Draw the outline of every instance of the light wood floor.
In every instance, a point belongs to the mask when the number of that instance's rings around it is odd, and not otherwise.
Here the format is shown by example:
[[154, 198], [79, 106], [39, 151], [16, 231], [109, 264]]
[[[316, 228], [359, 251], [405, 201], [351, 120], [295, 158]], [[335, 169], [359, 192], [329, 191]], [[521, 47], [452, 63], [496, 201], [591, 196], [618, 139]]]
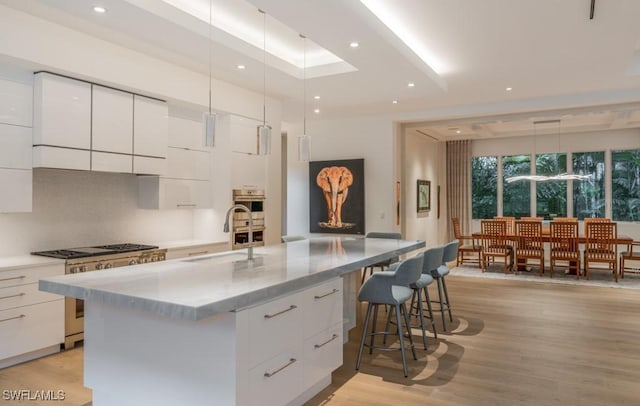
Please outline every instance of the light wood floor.
[[[439, 338], [430, 340], [427, 352], [418, 344], [418, 361], [409, 358], [409, 378], [403, 378], [399, 353], [375, 352], [372, 357], [365, 352], [360, 372], [354, 370], [360, 328], [351, 331], [350, 340], [344, 347], [345, 364], [333, 374], [333, 383], [307, 404], [312, 405], [516, 405], [638, 405], [640, 400], [640, 293], [636, 290], [534, 283], [521, 281], [468, 278], [450, 275], [447, 280], [454, 309], [453, 331], [442, 333], [438, 318]], [[64, 389], [67, 395], [66, 405], [86, 405], [92, 393], [81, 386], [82, 366], [82, 350], [77, 349], [0, 371], [0, 388], [39, 389]], [[419, 340], [419, 331], [414, 331], [414, 339]], [[40, 405], [30, 401], [29, 406]]]

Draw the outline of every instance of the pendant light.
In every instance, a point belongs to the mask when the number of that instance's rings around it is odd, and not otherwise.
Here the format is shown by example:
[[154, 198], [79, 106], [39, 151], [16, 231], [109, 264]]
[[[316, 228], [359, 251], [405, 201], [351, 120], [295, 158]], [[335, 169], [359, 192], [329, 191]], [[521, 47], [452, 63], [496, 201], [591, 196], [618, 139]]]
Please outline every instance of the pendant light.
[[306, 162], [310, 161], [311, 147], [311, 138], [306, 133], [306, 37], [300, 33], [300, 36], [303, 40], [303, 131], [302, 135], [298, 136], [298, 160], [302, 162]]
[[208, 147], [213, 147], [215, 142], [215, 136], [216, 114], [212, 112], [212, 60], [211, 62], [212, 54], [212, 14], [212, 0], [209, 0], [209, 15], [208, 38], [208, 56], [209, 78], [209, 88], [208, 111], [203, 114], [204, 145]]
[[271, 155], [271, 131], [272, 127], [266, 124], [266, 13], [262, 10], [257, 10], [263, 14], [263, 124], [257, 126], [257, 149], [258, 155]]

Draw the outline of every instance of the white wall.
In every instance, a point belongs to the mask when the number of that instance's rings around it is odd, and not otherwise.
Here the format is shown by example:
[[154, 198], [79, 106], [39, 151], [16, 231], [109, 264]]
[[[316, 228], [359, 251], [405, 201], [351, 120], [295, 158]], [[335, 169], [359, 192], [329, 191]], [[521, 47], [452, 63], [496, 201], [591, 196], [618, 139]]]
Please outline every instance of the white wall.
[[[411, 134], [405, 134], [405, 140], [403, 165], [404, 163], [403, 190], [404, 238], [412, 240], [413, 239], [425, 240], [427, 247], [443, 243], [440, 227], [442, 220], [446, 218], [446, 203], [445, 199], [446, 193], [444, 178], [442, 170], [444, 160], [443, 153], [443, 144], [419, 135]], [[427, 212], [417, 213], [417, 183], [418, 179], [431, 181], [431, 210]], [[437, 215], [437, 186], [441, 186], [441, 207], [440, 220]]]
[[[395, 231], [395, 173], [395, 126], [389, 118], [367, 117], [348, 119], [307, 122], [307, 134], [312, 137], [312, 161], [364, 158], [365, 176], [365, 232], [376, 231]], [[302, 133], [302, 128], [294, 124], [290, 124], [285, 127], [288, 134], [288, 168], [287, 177], [288, 211], [287, 216], [288, 234], [307, 234], [309, 230], [309, 176], [308, 163], [298, 161], [297, 135]]]

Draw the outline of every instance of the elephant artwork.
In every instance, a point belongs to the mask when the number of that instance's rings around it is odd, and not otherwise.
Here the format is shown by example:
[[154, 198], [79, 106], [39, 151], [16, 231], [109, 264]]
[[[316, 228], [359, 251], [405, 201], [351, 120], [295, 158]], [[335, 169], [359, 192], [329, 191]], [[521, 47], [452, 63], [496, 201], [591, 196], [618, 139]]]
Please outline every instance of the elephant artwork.
[[325, 199], [327, 207], [327, 220], [322, 226], [329, 228], [340, 228], [353, 226], [350, 224], [342, 222], [342, 207], [348, 196], [349, 187], [353, 184], [353, 174], [348, 168], [344, 167], [333, 166], [323, 168], [318, 174], [316, 180], [318, 186], [322, 189]]
[[310, 232], [354, 234], [364, 234], [364, 159], [359, 159], [346, 160], [318, 161], [309, 163], [309, 189], [310, 211]]

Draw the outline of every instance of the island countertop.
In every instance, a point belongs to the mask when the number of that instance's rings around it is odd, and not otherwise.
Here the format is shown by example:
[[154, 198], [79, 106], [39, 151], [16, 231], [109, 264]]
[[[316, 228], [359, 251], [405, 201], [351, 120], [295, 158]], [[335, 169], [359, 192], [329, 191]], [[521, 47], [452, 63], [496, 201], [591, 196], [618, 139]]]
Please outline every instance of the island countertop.
[[254, 260], [248, 262], [246, 250], [232, 251], [208, 255], [85, 273], [44, 278], [39, 281], [39, 290], [90, 301], [95, 301], [135, 310], [145, 311], [176, 319], [199, 320], [224, 312], [240, 309], [272, 299], [281, 295], [313, 285], [375, 263], [425, 247], [425, 241], [374, 239], [358, 237], [321, 237], [283, 244], [254, 248]]

